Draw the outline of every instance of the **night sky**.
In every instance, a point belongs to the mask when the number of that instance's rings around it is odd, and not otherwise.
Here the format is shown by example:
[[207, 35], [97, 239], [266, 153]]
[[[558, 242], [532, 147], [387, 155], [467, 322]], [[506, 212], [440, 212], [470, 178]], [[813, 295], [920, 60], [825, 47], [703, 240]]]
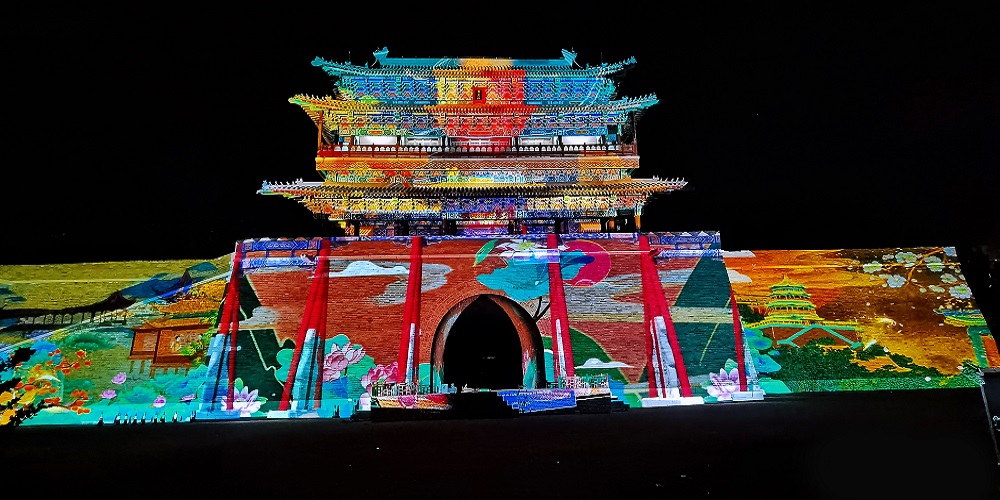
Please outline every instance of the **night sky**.
[[[470, 2], [282, 4], [273, 10], [166, 7], [159, 2], [121, 10], [81, 3], [73, 8], [5, 6], [0, 31], [4, 131], [0, 143], [4, 191], [0, 265], [106, 261], [214, 258], [229, 253], [240, 238], [332, 236], [334, 228], [291, 200], [256, 195], [262, 181], [320, 180], [314, 169], [316, 127], [289, 98], [298, 93], [329, 95], [333, 84], [311, 59], [375, 63], [371, 52], [387, 46], [392, 57], [474, 57], [559, 58], [561, 49], [574, 50], [581, 65], [637, 58], [621, 84], [620, 96], [657, 95], [660, 101], [638, 123], [640, 177], [683, 177], [691, 189], [656, 198], [645, 208], [644, 231], [720, 231], [724, 249], [829, 249], [956, 245], [965, 260], [972, 250], [1000, 248], [1000, 2], [988, 2], [858, 2], [737, 3], [690, 8], [662, 1], [657, 10], [632, 2], [490, 3]], [[256, 422], [226, 427], [187, 425], [137, 432], [88, 433], [73, 427], [8, 436], [7, 477], [37, 476], [38, 463], [85, 478], [113, 475], [112, 487], [129, 480], [150, 499], [188, 484], [209, 492], [249, 486], [256, 492], [396, 491], [403, 495], [512, 489], [519, 484], [492, 482], [481, 471], [507, 471], [519, 481], [543, 480], [542, 497], [705, 495], [706, 491], [778, 498], [865, 498], [927, 497], [928, 488], [947, 488], [947, 498], [975, 498], [998, 484], [977, 392], [952, 390], [835, 394], [810, 400], [665, 413], [629, 412], [631, 418], [527, 420], [517, 426], [453, 424], [439, 428], [397, 426], [325, 428], [305, 422]], [[1000, 270], [989, 287], [986, 264], [974, 268], [963, 263], [965, 274], [995, 333], [1000, 302]], [[256, 449], [273, 449], [292, 473], [250, 468], [246, 446], [252, 439]], [[411, 456], [422, 485], [444, 485], [442, 490], [412, 490], [401, 469], [386, 472], [387, 457]], [[356, 476], [331, 476], [328, 457], [350, 450]], [[13, 481], [4, 491], [23, 485], [37, 496], [38, 482]], [[948, 483], [949, 478], [978, 475], [985, 480]], [[551, 481], [550, 472], [588, 481]], [[502, 496], [531, 498], [529, 489]]]
[[442, 8], [433, 17], [385, 10], [370, 13], [331, 5], [328, 13], [288, 7], [274, 11], [171, 11], [147, 13], [80, 8], [13, 13], [3, 33], [5, 86], [3, 152], [7, 197], [0, 265], [144, 259], [212, 258], [231, 251], [236, 240], [255, 237], [308, 237], [334, 234], [335, 229], [293, 201], [255, 194], [262, 181], [320, 180], [314, 169], [315, 127], [300, 109], [286, 100], [297, 93], [329, 95], [333, 85], [323, 71], [310, 65], [312, 58], [375, 64], [371, 52], [384, 46], [396, 57], [468, 57], [558, 58], [563, 47], [577, 52], [580, 64], [614, 63], [634, 55], [639, 63], [626, 73], [618, 95], [635, 97], [655, 92], [661, 102], [644, 114], [637, 128], [641, 161], [635, 177], [683, 177], [690, 189], [653, 199], [647, 207], [642, 229], [656, 231], [719, 230], [725, 249], [815, 249], [996, 244], [1000, 230], [996, 198], [1000, 198], [1000, 44], [997, 3], [933, 9], [922, 6], [790, 10], [788, 6], [739, 6], [699, 11], [669, 10], [645, 12], [624, 4], [619, 11], [589, 10], [510, 12], [491, 17], [472, 17], [467, 7]]

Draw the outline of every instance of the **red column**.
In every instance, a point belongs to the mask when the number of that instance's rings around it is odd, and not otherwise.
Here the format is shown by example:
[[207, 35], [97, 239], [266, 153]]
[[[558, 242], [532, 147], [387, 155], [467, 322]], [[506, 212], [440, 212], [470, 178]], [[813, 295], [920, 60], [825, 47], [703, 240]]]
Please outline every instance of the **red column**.
[[557, 235], [550, 233], [547, 237], [547, 243], [548, 273], [550, 289], [550, 314], [554, 371], [553, 372], [557, 383], [561, 377], [571, 377], [575, 374], [568, 320], [568, 314], [565, 302], [564, 286], [561, 269]]
[[309, 328], [313, 325], [317, 299], [320, 289], [321, 263], [328, 254], [329, 248], [329, 241], [324, 239], [320, 244], [317, 260], [317, 264], [309, 290], [299, 331], [296, 338], [295, 346], [283, 390], [281, 402], [278, 410], [285, 411], [289, 409], [292, 390], [307, 332]]
[[656, 303], [653, 299], [655, 291], [655, 284], [651, 281], [646, 259], [643, 257], [649, 253], [648, 239], [644, 236], [640, 236], [640, 273], [643, 297], [644, 321], [644, 336], [647, 354], [647, 374], [649, 393], [650, 397], [661, 397], [660, 391], [664, 384], [663, 365], [660, 356], [660, 351], [655, 341], [656, 337], [654, 318], [657, 314]]
[[741, 321], [734, 293], [731, 287], [731, 296], [730, 298], [732, 310], [734, 326], [734, 334], [736, 357], [740, 383], [740, 391], [747, 391], [747, 383], [744, 348], [743, 343], [743, 335]]
[[416, 283], [414, 293], [414, 303], [411, 312], [411, 320], [414, 326], [415, 332], [412, 351], [412, 382], [419, 386], [419, 378], [421, 323], [420, 319], [421, 315], [422, 283], [422, 255], [423, 241], [421, 237], [415, 237], [413, 243], [417, 247], [416, 274]]
[[[675, 328], [670, 315], [669, 308], [665, 298], [649, 245], [647, 236], [641, 235], [639, 239], [643, 269], [651, 285], [651, 294], [649, 298], [653, 307], [653, 323], [651, 331], [656, 332], [656, 319], [662, 319], [665, 327], [671, 352], [674, 360], [674, 367], [682, 397], [691, 397], [692, 393]], [[656, 353], [661, 352], [659, 344], [659, 335], [654, 334], [652, 344]], [[661, 370], [667, 370], [661, 363]]]
[[242, 274], [242, 264], [243, 246], [241, 241], [237, 245], [234, 255], [230, 280], [227, 293], [226, 307], [224, 307], [220, 333], [229, 338], [229, 348], [227, 378], [226, 409], [233, 409], [235, 394], [235, 372], [237, 341], [239, 326], [239, 281]]
[[[234, 291], [233, 284], [236, 279], [236, 275], [235, 256], [234, 258], [233, 269], [228, 283], [219, 324], [219, 332], [223, 337], [223, 345], [226, 346], [231, 326], [232, 313], [234, 309], [233, 305], [237, 292]], [[227, 372], [227, 391], [224, 397], [223, 409], [229, 409], [230, 400], [228, 380], [229, 376]], [[223, 361], [220, 356], [220, 366]], [[239, 254], [239, 245], [236, 251]]]
[[399, 368], [400, 382], [418, 383], [420, 320], [420, 303], [422, 272], [422, 236], [413, 236], [411, 243], [410, 266], [408, 278], [406, 300], [404, 307], [404, 315], [401, 330], [397, 362]]
[[328, 238], [324, 238], [321, 242], [321, 255], [318, 265], [320, 269], [317, 274], [319, 293], [315, 307], [318, 308], [318, 318], [315, 327], [318, 346], [315, 358], [317, 376], [315, 381], [314, 398], [314, 408], [320, 408], [322, 397], [322, 376], [327, 325], [329, 285], [329, 271], [330, 267], [329, 250], [330, 242]]

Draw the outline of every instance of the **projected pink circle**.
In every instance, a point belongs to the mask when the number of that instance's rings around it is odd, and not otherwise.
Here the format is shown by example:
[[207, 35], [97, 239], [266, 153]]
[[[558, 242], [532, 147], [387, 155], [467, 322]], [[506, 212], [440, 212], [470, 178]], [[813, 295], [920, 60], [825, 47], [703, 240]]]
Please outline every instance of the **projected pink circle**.
[[590, 287], [603, 280], [609, 273], [611, 265], [610, 256], [604, 248], [594, 242], [585, 240], [577, 240], [567, 243], [568, 251], [580, 251], [595, 260], [582, 267], [577, 275], [573, 279], [565, 281], [567, 284], [577, 287]]

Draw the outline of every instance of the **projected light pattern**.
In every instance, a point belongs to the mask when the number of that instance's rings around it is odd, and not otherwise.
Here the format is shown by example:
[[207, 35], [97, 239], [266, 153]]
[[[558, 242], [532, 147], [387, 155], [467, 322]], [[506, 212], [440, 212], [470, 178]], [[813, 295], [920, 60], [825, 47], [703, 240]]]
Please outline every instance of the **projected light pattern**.
[[348, 237], [239, 241], [233, 254], [210, 261], [137, 262], [0, 268], [0, 426], [264, 418], [347, 418], [376, 410], [441, 413], [459, 409], [467, 391], [516, 413], [610, 411], [616, 405], [639, 408], [748, 400], [789, 392], [978, 386], [975, 368], [1000, 366], [1000, 353], [960, 269], [954, 247], [868, 250], [723, 252], [718, 232], [641, 234], [639, 224], [645, 202], [653, 195], [683, 188], [683, 179], [632, 179], [639, 165], [634, 125], [642, 111], [658, 102], [656, 96], [616, 98], [614, 75], [636, 63], [634, 59], [592, 67], [578, 65], [575, 53], [563, 50], [561, 59], [449, 58], [390, 58], [385, 48], [374, 53], [378, 68], [316, 59], [313, 63], [335, 78], [335, 96], [291, 98], [317, 125], [316, 169], [323, 181], [263, 182], [259, 193], [296, 199], [314, 213], [340, 222]]
[[[0, 334], [4, 358], [18, 361], [5, 374], [5, 381], [14, 381], [5, 397], [4, 424], [96, 423], [98, 419], [165, 419], [317, 416], [345, 418], [371, 406], [376, 388], [410, 380], [422, 389], [419, 397], [382, 395], [385, 405], [448, 408], [441, 398], [423, 396], [447, 392], [448, 365], [442, 349], [467, 336], [475, 316], [458, 321], [468, 300], [486, 296], [498, 309], [518, 350], [507, 360], [521, 374], [511, 389], [544, 389], [565, 384], [568, 376], [606, 375], [620, 385], [624, 402], [637, 407], [649, 391], [637, 234], [603, 235], [564, 236], [555, 248], [547, 248], [548, 235], [526, 235], [522, 238], [475, 239], [427, 237], [414, 252], [414, 238], [346, 238], [327, 240], [247, 240], [232, 258], [237, 267], [223, 272], [220, 260], [175, 268], [115, 292], [104, 288], [87, 298], [70, 296], [76, 288], [48, 286], [47, 300], [66, 295], [53, 311], [70, 310], [107, 293], [124, 297], [114, 309], [64, 323], [64, 313], [40, 314], [35, 306], [43, 297], [30, 294], [23, 304], [25, 317], [10, 316]], [[686, 352], [691, 385], [696, 387], [737, 357], [732, 316], [725, 311], [729, 285], [718, 252], [718, 234], [650, 236], [656, 246], [666, 251], [686, 245], [692, 253], [682, 258], [659, 259], [658, 271], [666, 297], [686, 304], [676, 320], [678, 336]], [[553, 322], [551, 266], [556, 266], [564, 312]], [[47, 266], [23, 266], [20, 276], [46, 276]], [[327, 282], [324, 307], [314, 285]], [[697, 270], [709, 278], [696, 284], [687, 280]], [[317, 261], [329, 263], [324, 276], [317, 276]], [[86, 272], [83, 265], [65, 268], [65, 273]], [[705, 344], [704, 331], [715, 331], [714, 341]], [[692, 251], [699, 244], [709, 258]], [[415, 262], [422, 276], [413, 278]], [[94, 286], [105, 281], [93, 275]], [[8, 287], [16, 295], [21, 285]]]
[[[767, 394], [810, 391], [975, 387], [971, 367], [1000, 367], [1000, 357], [951, 247], [859, 250], [722, 252], [717, 233], [648, 234], [656, 281], [668, 308], [674, 338], [661, 337], [664, 348], [675, 339], [685, 377], [659, 387], [644, 318], [654, 310], [645, 297], [639, 234], [564, 235], [550, 248], [548, 235], [470, 239], [444, 237], [335, 239], [265, 240], [241, 241], [239, 253], [210, 261], [9, 267], [0, 269], [0, 290], [9, 304], [0, 320], [0, 357], [3, 361], [0, 421], [3, 425], [90, 424], [118, 421], [310, 417], [345, 418], [373, 406], [447, 411], [455, 388], [451, 381], [470, 367], [501, 371], [504, 362], [519, 374], [514, 386], [502, 389], [509, 406], [533, 412], [566, 407], [561, 396], [570, 380], [606, 380], [570, 391], [576, 398], [609, 395], [637, 409], [655, 391], [688, 391], [708, 403], [726, 402], [756, 388]], [[521, 346], [508, 356], [473, 341], [479, 321], [489, 321], [495, 339]], [[481, 297], [495, 312], [486, 315], [471, 305]], [[225, 318], [237, 333], [225, 336]], [[127, 286], [110, 284], [127, 275]], [[740, 314], [734, 323], [732, 296]]]
[[958, 387], [978, 387], [978, 379], [974, 367], [1000, 367], [996, 343], [976, 305], [970, 287], [961, 271], [955, 247], [821, 250], [813, 251], [770, 250], [725, 253], [725, 259], [738, 307], [746, 343], [762, 388], [769, 394], [788, 392]]

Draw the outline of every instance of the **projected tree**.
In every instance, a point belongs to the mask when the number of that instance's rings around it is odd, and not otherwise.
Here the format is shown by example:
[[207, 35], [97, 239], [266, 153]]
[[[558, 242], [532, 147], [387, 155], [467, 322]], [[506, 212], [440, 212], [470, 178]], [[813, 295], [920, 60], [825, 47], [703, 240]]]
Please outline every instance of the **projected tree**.
[[34, 348], [22, 347], [11, 351], [6, 358], [0, 361], [0, 426], [9, 425], [17, 426], [47, 408], [58, 407], [80, 414], [90, 413], [90, 409], [83, 406], [90, 398], [86, 390], [75, 389], [67, 396], [63, 394], [63, 381], [62, 377], [91, 364], [85, 351], [79, 349], [71, 356], [64, 355], [55, 345], [48, 342], [36, 342]]
[[891, 253], [857, 255], [863, 271], [884, 280], [883, 286], [896, 289], [911, 287], [916, 288], [919, 293], [935, 297], [943, 309], [964, 309], [973, 307], [972, 292], [960, 270], [955, 247], [938, 247], [925, 249], [913, 249]]

